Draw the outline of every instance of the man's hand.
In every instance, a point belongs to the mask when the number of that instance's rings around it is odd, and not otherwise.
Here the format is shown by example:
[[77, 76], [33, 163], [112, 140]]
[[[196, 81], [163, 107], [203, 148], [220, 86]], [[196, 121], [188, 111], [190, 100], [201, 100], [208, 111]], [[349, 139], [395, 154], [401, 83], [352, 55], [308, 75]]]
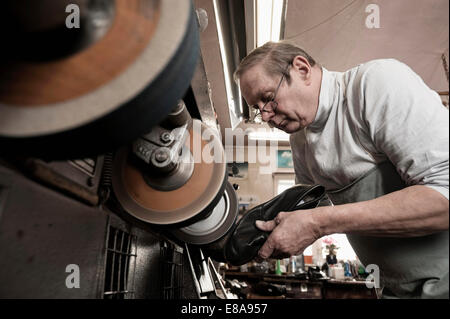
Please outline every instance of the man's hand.
[[266, 259], [270, 257], [279, 259], [303, 253], [304, 249], [321, 237], [318, 231], [319, 227], [315, 223], [313, 217], [314, 213], [322, 208], [318, 208], [310, 210], [300, 210], [289, 212], [280, 212], [275, 219], [266, 222], [262, 221], [256, 221], [256, 226], [262, 231], [272, 232], [264, 244], [259, 251], [259, 258]]

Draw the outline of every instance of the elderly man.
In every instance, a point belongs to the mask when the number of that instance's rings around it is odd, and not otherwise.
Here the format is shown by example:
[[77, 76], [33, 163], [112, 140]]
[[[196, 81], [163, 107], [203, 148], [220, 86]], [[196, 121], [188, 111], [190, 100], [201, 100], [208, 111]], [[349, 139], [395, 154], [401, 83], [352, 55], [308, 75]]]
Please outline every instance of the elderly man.
[[287, 42], [270, 42], [248, 54], [234, 74], [247, 104], [260, 111], [263, 121], [290, 134], [297, 183], [324, 185], [334, 206], [280, 213], [274, 220], [266, 222], [257, 221], [257, 228], [271, 233], [259, 252], [260, 257], [300, 254], [309, 245], [322, 236], [335, 233], [345, 233], [358, 256], [365, 265], [376, 264], [379, 268], [384, 297], [417, 298], [448, 298], [449, 273], [448, 238], [449, 214], [449, 114], [436, 93], [426, 86], [422, 79], [403, 63], [392, 59], [370, 61], [344, 72], [330, 72], [316, 63], [313, 58], [300, 48]]

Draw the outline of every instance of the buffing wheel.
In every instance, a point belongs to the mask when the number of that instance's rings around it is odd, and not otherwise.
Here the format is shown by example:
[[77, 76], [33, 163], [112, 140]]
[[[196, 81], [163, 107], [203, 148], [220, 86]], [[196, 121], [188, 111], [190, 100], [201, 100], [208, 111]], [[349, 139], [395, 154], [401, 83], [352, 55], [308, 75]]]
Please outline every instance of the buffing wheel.
[[202, 220], [190, 225], [176, 229], [171, 233], [178, 239], [191, 244], [202, 245], [209, 244], [223, 237], [233, 226], [238, 216], [238, 203], [236, 194], [231, 184], [228, 181], [225, 190], [218, 204], [214, 208], [209, 216]]
[[[111, 24], [105, 34], [96, 41], [69, 55], [50, 60], [32, 61], [26, 57], [8, 56], [5, 48], [1, 64], [0, 83], [0, 152], [60, 159], [88, 156], [105, 152], [127, 143], [147, 132], [169, 114], [188, 88], [196, 65], [199, 53], [198, 27], [191, 0], [115, 0]], [[75, 31], [61, 26], [60, 31], [68, 34]], [[20, 45], [25, 45], [27, 41], [19, 41]], [[56, 49], [59, 44], [52, 43]]]
[[[225, 153], [219, 137], [213, 131], [200, 121], [194, 119], [194, 126], [189, 130], [190, 134], [184, 146], [193, 153], [194, 163], [194, 170], [189, 180], [183, 185], [175, 190], [165, 191], [154, 188], [147, 183], [148, 176], [144, 176], [145, 172], [135, 166], [129, 148], [123, 148], [116, 153], [113, 165], [113, 190], [119, 202], [126, 212], [138, 219], [151, 224], [168, 225], [185, 222], [191, 224], [200, 218], [208, 215], [217, 204], [222, 197], [227, 180], [226, 169]], [[205, 161], [201, 155], [208, 153], [213, 153], [219, 161]], [[209, 141], [201, 137], [209, 136]], [[202, 128], [197, 133], [196, 127]], [[197, 149], [196, 143], [200, 144]]]

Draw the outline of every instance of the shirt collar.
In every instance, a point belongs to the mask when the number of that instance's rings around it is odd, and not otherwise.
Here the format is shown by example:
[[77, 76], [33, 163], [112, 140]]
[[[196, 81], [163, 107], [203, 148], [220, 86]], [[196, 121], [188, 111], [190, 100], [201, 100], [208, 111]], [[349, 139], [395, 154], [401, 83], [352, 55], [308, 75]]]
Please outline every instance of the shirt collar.
[[316, 132], [321, 131], [327, 121], [332, 108], [338, 101], [337, 95], [338, 91], [338, 85], [337, 80], [335, 74], [322, 67], [322, 77], [320, 90], [319, 99], [318, 109], [314, 121], [306, 129]]

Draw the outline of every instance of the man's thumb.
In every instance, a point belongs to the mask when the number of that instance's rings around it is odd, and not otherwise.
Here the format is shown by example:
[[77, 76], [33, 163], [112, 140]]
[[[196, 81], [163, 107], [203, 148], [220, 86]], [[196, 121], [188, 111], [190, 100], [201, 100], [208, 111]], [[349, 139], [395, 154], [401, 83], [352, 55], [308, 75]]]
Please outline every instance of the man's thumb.
[[274, 220], [267, 221], [267, 222], [259, 220], [258, 219], [255, 223], [256, 227], [263, 231], [272, 231], [276, 226], [276, 224]]

